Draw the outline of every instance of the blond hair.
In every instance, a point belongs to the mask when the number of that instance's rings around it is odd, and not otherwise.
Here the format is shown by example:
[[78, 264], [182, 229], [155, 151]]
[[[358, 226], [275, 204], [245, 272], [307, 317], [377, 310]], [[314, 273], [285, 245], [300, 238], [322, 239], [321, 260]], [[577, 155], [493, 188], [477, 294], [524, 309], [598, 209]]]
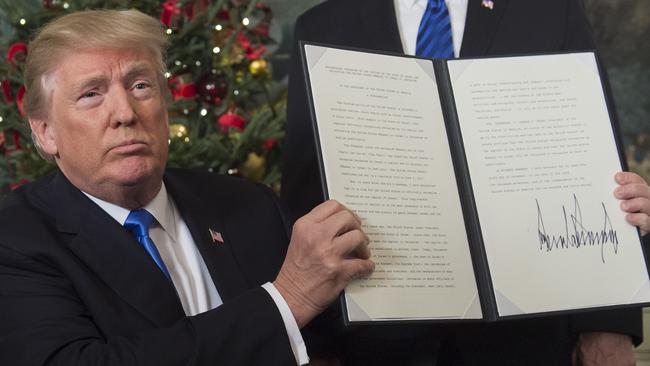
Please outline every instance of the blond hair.
[[[163, 32], [162, 24], [157, 20], [136, 10], [88, 10], [69, 14], [54, 20], [44, 26], [29, 45], [24, 75], [24, 79], [26, 91], [24, 97], [24, 111], [28, 117], [42, 120], [46, 119], [49, 102], [48, 93], [52, 90], [47, 81], [49, 76], [60, 62], [74, 50], [103, 48], [131, 49], [136, 50], [143, 49], [151, 55], [157, 72], [162, 95], [168, 96], [164, 74], [166, 70], [164, 59], [168, 41]], [[32, 132], [32, 140], [37, 151], [46, 161], [55, 162], [55, 157], [45, 153]]]
[[[103, 48], [132, 49], [136, 50], [143, 49], [149, 52], [153, 59], [159, 79], [161, 88], [166, 88], [164, 74], [166, 70], [164, 59], [167, 43], [167, 39], [163, 31], [162, 25], [158, 20], [136, 10], [89, 10], [69, 14], [52, 21], [44, 26], [29, 45], [24, 76], [26, 91], [24, 98], [24, 110], [28, 117], [40, 119], [45, 119], [47, 114], [49, 98], [46, 94], [46, 78], [67, 55], [75, 50]], [[167, 91], [163, 90], [163, 96]]]

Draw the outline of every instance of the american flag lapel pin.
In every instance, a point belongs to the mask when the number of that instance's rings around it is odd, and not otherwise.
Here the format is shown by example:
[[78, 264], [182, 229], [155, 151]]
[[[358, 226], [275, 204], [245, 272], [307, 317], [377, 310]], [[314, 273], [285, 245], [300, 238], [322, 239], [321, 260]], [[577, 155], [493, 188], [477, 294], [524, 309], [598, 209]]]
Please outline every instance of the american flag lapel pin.
[[485, 8], [490, 9], [488, 10], [493, 10], [494, 6], [494, 2], [491, 0], [482, 0], [482, 4], [481, 5]]
[[218, 243], [223, 244], [224, 242], [223, 238], [221, 233], [212, 229], [209, 229], [209, 232], [213, 243]]

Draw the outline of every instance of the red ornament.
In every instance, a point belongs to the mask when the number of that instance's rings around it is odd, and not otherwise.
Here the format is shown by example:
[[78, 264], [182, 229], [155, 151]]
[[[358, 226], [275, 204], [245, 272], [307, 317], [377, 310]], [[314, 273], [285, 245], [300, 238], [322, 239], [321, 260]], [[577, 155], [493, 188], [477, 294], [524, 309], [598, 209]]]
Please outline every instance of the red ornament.
[[7, 55], [7, 63], [13, 64], [15, 60], [20, 61], [24, 61], [27, 53], [27, 44], [20, 42], [18, 42], [11, 45], [8, 50]]
[[171, 90], [173, 96], [175, 100], [184, 99], [193, 99], [196, 95], [196, 88], [190, 74], [184, 74], [173, 77], [169, 81], [169, 86]]
[[22, 84], [18, 91], [16, 99], [16, 103], [20, 114], [23, 117], [27, 116], [26, 115], [23, 106], [24, 102], [25, 86], [23, 85]]
[[217, 13], [217, 17], [224, 20], [229, 20], [230, 18], [230, 13], [228, 9], [226, 8], [225, 8]]
[[262, 145], [262, 148], [268, 151], [269, 151], [276, 145], [278, 141], [277, 139], [269, 138], [264, 141]]
[[180, 15], [181, 11], [176, 5], [177, 1], [175, 0], [166, 0], [162, 5], [162, 9], [160, 21], [167, 27], [171, 27], [172, 23], [174, 17]]
[[223, 99], [226, 95], [228, 91], [228, 85], [225, 78], [222, 76], [215, 76], [211, 74], [207, 74], [198, 82], [197, 93], [200, 100], [206, 103], [215, 104], [220, 104]]
[[265, 46], [261, 45], [253, 46], [250, 40], [246, 36], [242, 31], [237, 34], [237, 40], [240, 46], [244, 49], [245, 55], [249, 60], [253, 60], [258, 59], [267, 51]]
[[0, 131], [0, 149], [1, 151], [4, 147], [6, 140], [5, 134], [4, 131]]
[[217, 123], [225, 130], [229, 128], [235, 128], [242, 131], [245, 126], [245, 120], [231, 111], [229, 111], [218, 117]]

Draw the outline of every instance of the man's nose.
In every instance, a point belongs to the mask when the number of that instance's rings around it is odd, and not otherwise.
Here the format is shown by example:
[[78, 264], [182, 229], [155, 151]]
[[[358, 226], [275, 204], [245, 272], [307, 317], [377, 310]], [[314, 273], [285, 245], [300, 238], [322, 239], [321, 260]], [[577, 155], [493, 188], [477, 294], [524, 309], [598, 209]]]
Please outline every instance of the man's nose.
[[133, 105], [134, 101], [129, 94], [127, 89], [120, 87], [116, 87], [110, 94], [111, 96], [109, 102], [109, 108], [111, 108], [111, 124], [114, 128], [131, 125], [137, 121], [136, 113]]

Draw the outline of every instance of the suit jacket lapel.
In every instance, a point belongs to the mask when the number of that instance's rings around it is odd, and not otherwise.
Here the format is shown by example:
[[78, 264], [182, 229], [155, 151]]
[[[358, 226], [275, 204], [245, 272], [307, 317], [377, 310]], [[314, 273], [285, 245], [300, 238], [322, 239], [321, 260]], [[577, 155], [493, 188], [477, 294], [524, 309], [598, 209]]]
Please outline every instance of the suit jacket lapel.
[[[228, 229], [224, 224], [220, 202], [206, 201], [206, 197], [202, 197], [194, 191], [183, 186], [182, 182], [171, 173], [166, 173], [165, 179], [166, 188], [174, 200], [175, 204], [183, 217], [200, 252], [222, 300], [225, 301], [251, 287], [240, 267], [234, 255], [233, 250], [235, 245], [228, 234]], [[224, 243], [213, 240], [210, 230], [221, 234]]]
[[468, 6], [463, 41], [461, 46], [460, 57], [471, 57], [482, 56], [487, 54], [498, 29], [499, 24], [508, 4], [508, 0], [493, 0], [494, 8], [490, 9], [482, 6], [480, 0], [468, 0]]
[[173, 286], [162, 273], [140, 244], [118, 223], [68, 181], [60, 172], [53, 180], [49, 194], [56, 201], [54, 205], [58, 231], [77, 235], [68, 244], [70, 249], [103, 281], [125, 301], [158, 326], [169, 326], [184, 316], [184, 311]]
[[365, 6], [356, 6], [359, 10], [359, 19], [363, 25], [363, 29], [367, 31], [365, 42], [367, 41], [368, 47], [372, 49], [396, 53], [403, 53], [403, 49], [396, 18], [393, 0], [367, 0]]

